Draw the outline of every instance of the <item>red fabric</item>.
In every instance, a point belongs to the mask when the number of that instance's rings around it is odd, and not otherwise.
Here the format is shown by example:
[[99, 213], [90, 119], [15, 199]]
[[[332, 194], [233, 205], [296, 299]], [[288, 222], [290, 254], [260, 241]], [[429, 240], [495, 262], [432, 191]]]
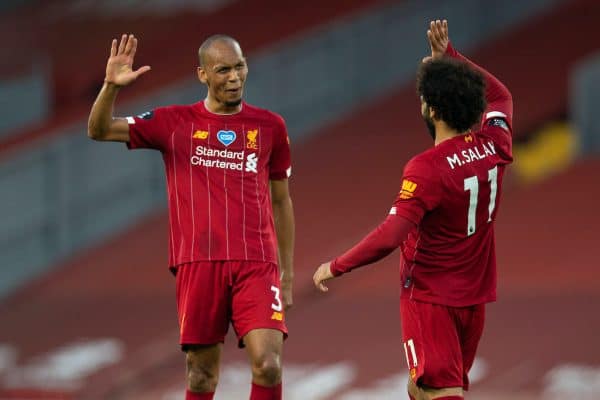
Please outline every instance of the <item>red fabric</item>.
[[148, 148], [161, 151], [165, 166], [168, 192], [170, 225], [170, 266], [197, 261], [224, 260], [251, 260], [277, 263], [277, 252], [269, 190], [269, 179], [285, 179], [291, 170], [289, 146], [285, 124], [280, 116], [270, 112], [244, 103], [241, 112], [231, 115], [219, 115], [210, 113], [201, 102], [192, 105], [163, 107], [139, 117], [129, 118], [130, 136], [129, 148]]
[[409, 232], [415, 228], [415, 224], [405, 218], [394, 215], [389, 215], [381, 225], [380, 225], [355, 246], [342, 255], [332, 261], [330, 269], [334, 276], [338, 276], [351, 270], [377, 261], [386, 256], [396, 249], [406, 238]]
[[477, 347], [483, 331], [485, 316], [485, 305], [481, 304], [469, 307], [457, 308], [405, 299], [401, 299], [400, 312], [402, 327], [402, 338], [409, 371], [409, 375], [414, 382], [436, 388], [461, 387], [467, 391], [469, 386], [468, 373], [473, 364]]
[[266, 387], [252, 383], [252, 387], [250, 396], [250, 400], [282, 400], [282, 385], [281, 383], [275, 386], [271, 387]]
[[[387, 219], [356, 246], [332, 262], [331, 274], [338, 275], [382, 258], [399, 246], [402, 250], [401, 270], [402, 286], [402, 297], [438, 304], [462, 307], [496, 300], [496, 270], [494, 224], [501, 197], [503, 178], [506, 166], [512, 162], [512, 98], [506, 87], [486, 71], [467, 60], [484, 74], [487, 85], [486, 98], [490, 114], [483, 115], [481, 130], [446, 140], [412, 158], [405, 167], [400, 190]], [[449, 45], [448, 55], [466, 60]]]
[[[494, 224], [501, 198], [503, 178], [506, 166], [512, 162], [512, 139], [509, 132], [512, 121], [512, 101], [506, 88], [487, 72], [478, 67], [483, 72], [487, 82], [487, 100], [495, 112], [507, 117], [484, 117], [485, 122], [480, 130], [446, 140], [411, 159], [405, 167], [401, 190], [394, 204], [397, 215], [405, 217], [418, 225], [418, 229], [412, 232], [402, 246], [403, 257], [401, 263], [402, 297], [439, 304], [460, 307], [494, 301], [496, 297], [496, 266]], [[461, 57], [450, 45], [449, 54], [456, 57]]]
[[212, 400], [214, 396], [214, 392], [200, 393], [192, 392], [186, 389], [186, 393], [185, 400]]
[[242, 339], [251, 329], [268, 328], [279, 330], [286, 336], [287, 332], [281, 301], [279, 273], [277, 264], [247, 261], [218, 261], [216, 262], [197, 262], [177, 266], [176, 283], [176, 292], [180, 330], [180, 344], [213, 344], [223, 342], [231, 322], [241, 344]]

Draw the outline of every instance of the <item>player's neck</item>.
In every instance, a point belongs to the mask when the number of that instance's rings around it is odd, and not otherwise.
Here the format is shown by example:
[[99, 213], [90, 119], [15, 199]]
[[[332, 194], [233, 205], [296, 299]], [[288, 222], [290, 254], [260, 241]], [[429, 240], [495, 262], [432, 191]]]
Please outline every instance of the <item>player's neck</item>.
[[242, 103], [234, 106], [229, 106], [223, 103], [218, 101], [210, 96], [207, 96], [204, 101], [204, 105], [206, 110], [214, 114], [225, 115], [238, 114], [242, 109]]
[[435, 145], [438, 145], [446, 140], [462, 135], [462, 133], [450, 128], [442, 121], [438, 122], [434, 122], [436, 129]]

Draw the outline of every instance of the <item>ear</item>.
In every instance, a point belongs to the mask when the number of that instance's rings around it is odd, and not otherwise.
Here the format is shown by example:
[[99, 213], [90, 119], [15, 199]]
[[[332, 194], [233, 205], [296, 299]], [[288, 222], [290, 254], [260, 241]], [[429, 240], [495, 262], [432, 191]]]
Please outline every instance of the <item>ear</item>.
[[429, 117], [433, 120], [437, 120], [437, 116], [435, 111], [433, 107], [428, 107], [429, 111]]
[[203, 67], [199, 66], [198, 68], [197, 66], [197, 74], [199, 81], [203, 83], [203, 84], [207, 84], [208, 81], [206, 72]]

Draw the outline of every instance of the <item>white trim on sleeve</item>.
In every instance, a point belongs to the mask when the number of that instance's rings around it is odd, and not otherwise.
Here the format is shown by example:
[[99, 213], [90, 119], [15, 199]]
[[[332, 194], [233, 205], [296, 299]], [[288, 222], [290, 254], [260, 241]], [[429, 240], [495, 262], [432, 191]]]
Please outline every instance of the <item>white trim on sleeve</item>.
[[507, 115], [501, 112], [497, 111], [491, 111], [493, 112], [488, 112], [486, 115], [486, 120], [489, 119], [498, 117], [503, 118], [507, 118]]

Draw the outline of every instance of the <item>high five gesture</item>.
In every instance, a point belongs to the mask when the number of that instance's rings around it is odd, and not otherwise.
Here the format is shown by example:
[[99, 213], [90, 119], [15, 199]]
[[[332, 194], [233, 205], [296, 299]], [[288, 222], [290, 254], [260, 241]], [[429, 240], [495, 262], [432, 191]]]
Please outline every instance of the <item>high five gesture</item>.
[[131, 34], [129, 35], [123, 34], [117, 47], [117, 39], [112, 39], [110, 56], [107, 62], [105, 82], [113, 84], [120, 87], [128, 85], [134, 81], [142, 74], [150, 70], [150, 66], [143, 66], [134, 71], [133, 66], [134, 59], [137, 48], [137, 39]]
[[438, 20], [434, 21], [431, 21], [429, 27], [427, 31], [427, 36], [428, 40], [431, 50], [431, 56], [428, 56], [423, 59], [423, 62], [426, 62], [432, 59], [439, 59], [443, 57], [447, 49], [449, 42], [448, 28], [448, 24], [447, 20]]

